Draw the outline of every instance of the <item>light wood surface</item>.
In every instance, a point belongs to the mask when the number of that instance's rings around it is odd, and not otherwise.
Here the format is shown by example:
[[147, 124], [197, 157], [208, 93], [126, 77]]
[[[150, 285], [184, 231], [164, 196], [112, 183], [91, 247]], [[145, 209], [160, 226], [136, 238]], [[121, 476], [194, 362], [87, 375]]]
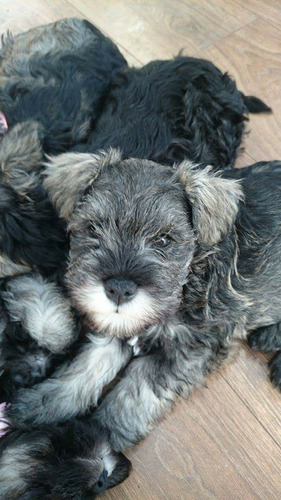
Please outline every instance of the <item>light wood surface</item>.
[[[134, 468], [130, 478], [120, 486], [103, 494], [103, 500], [231, 500], [242, 499], [281, 500], [281, 395], [272, 387], [267, 378], [267, 360], [265, 356], [254, 353], [242, 346], [238, 359], [208, 380], [208, 388], [197, 389], [189, 401], [179, 401], [174, 410], [146, 440], [128, 453]], [[248, 94], [254, 94], [265, 100], [274, 110], [273, 116], [251, 116], [248, 128], [250, 132], [245, 141], [245, 152], [238, 157], [237, 166], [241, 167], [258, 160], [281, 159], [281, 0], [150, 0], [0, 0], [1, 31], [10, 30], [15, 33], [36, 25], [71, 16], [84, 17], [94, 23], [117, 43], [130, 64], [139, 65], [155, 58], [165, 58], [175, 56], [183, 47], [184, 53], [209, 59], [236, 78], [241, 89]]]

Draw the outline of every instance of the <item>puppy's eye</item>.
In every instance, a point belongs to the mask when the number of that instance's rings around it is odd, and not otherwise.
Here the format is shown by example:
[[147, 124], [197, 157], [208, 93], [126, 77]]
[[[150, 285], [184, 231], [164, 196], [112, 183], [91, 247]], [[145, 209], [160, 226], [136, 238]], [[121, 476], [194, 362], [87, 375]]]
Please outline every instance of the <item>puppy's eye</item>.
[[155, 239], [153, 243], [156, 248], [165, 248], [167, 247], [171, 244], [173, 240], [172, 239], [169, 235], [162, 234], [157, 237], [157, 239]]

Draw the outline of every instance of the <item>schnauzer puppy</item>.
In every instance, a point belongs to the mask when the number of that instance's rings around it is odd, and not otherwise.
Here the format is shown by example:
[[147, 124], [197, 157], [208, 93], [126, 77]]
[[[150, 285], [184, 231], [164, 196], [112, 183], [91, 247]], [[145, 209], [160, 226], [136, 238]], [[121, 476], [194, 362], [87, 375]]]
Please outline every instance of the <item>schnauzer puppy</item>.
[[[271, 335], [272, 328], [279, 334], [280, 310], [280, 200], [281, 164], [265, 175], [258, 169], [240, 181], [221, 177], [208, 168], [203, 170], [186, 161], [173, 168], [145, 160], [136, 159], [122, 160], [120, 152], [112, 150], [98, 155], [68, 153], [53, 159], [47, 170], [45, 185], [56, 208], [67, 222], [70, 235], [70, 252], [67, 276], [67, 285], [76, 306], [99, 335], [92, 335], [71, 363], [66, 365], [50, 379], [27, 390], [20, 390], [8, 414], [16, 425], [36, 425], [63, 420], [85, 412], [90, 405], [97, 403], [104, 387], [127, 365], [124, 375], [104, 398], [92, 419], [109, 428], [112, 446], [117, 452], [132, 446], [145, 436], [173, 405], [178, 394], [188, 395], [195, 386], [203, 384], [206, 376], [221, 364], [234, 340], [246, 338], [248, 332], [257, 330]], [[276, 385], [281, 387], [280, 370], [280, 353], [272, 366], [271, 375]]]
[[1, 306], [0, 339], [0, 357], [1, 385], [1, 400], [11, 402], [16, 391], [20, 387], [30, 387], [46, 378], [65, 357], [67, 348], [76, 340], [79, 329], [71, 309], [70, 303], [57, 285], [39, 275], [34, 273], [8, 279], [2, 285], [3, 290], [1, 294], [2, 302]]
[[31, 500], [45, 499], [50, 500], [93, 500], [99, 493], [120, 483], [128, 476], [130, 469], [130, 462], [123, 454], [114, 452], [110, 446], [106, 431], [86, 421], [75, 421], [59, 427], [49, 426], [30, 433], [14, 431], [0, 440], [0, 463], [1, 477], [0, 500], [12, 499]]
[[130, 68], [118, 73], [117, 77], [112, 79], [112, 88], [107, 97], [107, 102], [99, 119], [86, 144], [75, 149], [81, 152], [96, 152], [107, 147], [120, 148], [124, 158], [134, 157], [171, 165], [186, 159], [198, 163], [203, 167], [210, 164], [222, 169], [233, 165], [244, 133], [246, 116], [250, 112], [271, 111], [263, 102], [254, 97], [247, 97], [237, 90], [236, 84], [228, 75], [224, 74], [209, 61], [187, 57], [178, 57], [172, 60], [152, 62], [142, 68]]
[[0, 53], [0, 108], [10, 127], [22, 121], [35, 120], [42, 124], [44, 152], [52, 153], [66, 151], [70, 146], [85, 140], [90, 129], [101, 112], [104, 98], [108, 91], [112, 76], [119, 68], [128, 65], [114, 43], [87, 21], [73, 18], [61, 20], [54, 23], [38, 27], [18, 35], [14, 38], [10, 35], [3, 39], [3, 44]]

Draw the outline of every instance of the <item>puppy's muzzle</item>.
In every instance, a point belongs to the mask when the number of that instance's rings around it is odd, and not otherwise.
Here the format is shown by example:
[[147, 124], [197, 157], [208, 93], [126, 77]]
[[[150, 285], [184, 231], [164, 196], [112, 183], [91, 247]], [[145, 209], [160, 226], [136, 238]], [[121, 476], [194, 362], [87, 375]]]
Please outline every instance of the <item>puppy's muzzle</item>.
[[111, 278], [107, 280], [104, 284], [105, 291], [107, 298], [114, 302], [117, 306], [122, 304], [128, 302], [135, 297], [137, 290], [137, 285], [132, 280], [126, 279], [122, 277], [115, 278]]

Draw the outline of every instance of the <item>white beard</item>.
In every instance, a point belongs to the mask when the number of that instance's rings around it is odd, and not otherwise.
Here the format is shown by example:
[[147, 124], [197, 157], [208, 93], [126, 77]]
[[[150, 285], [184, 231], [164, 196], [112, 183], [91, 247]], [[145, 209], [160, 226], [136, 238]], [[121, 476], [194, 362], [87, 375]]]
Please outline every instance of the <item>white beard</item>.
[[78, 307], [87, 314], [89, 319], [93, 324], [97, 331], [106, 333], [120, 337], [131, 337], [142, 330], [153, 322], [157, 317], [157, 311], [156, 302], [143, 290], [138, 291], [135, 297], [128, 302], [118, 306], [106, 297], [103, 285], [99, 284], [89, 283], [78, 289], [73, 292], [73, 297]]

